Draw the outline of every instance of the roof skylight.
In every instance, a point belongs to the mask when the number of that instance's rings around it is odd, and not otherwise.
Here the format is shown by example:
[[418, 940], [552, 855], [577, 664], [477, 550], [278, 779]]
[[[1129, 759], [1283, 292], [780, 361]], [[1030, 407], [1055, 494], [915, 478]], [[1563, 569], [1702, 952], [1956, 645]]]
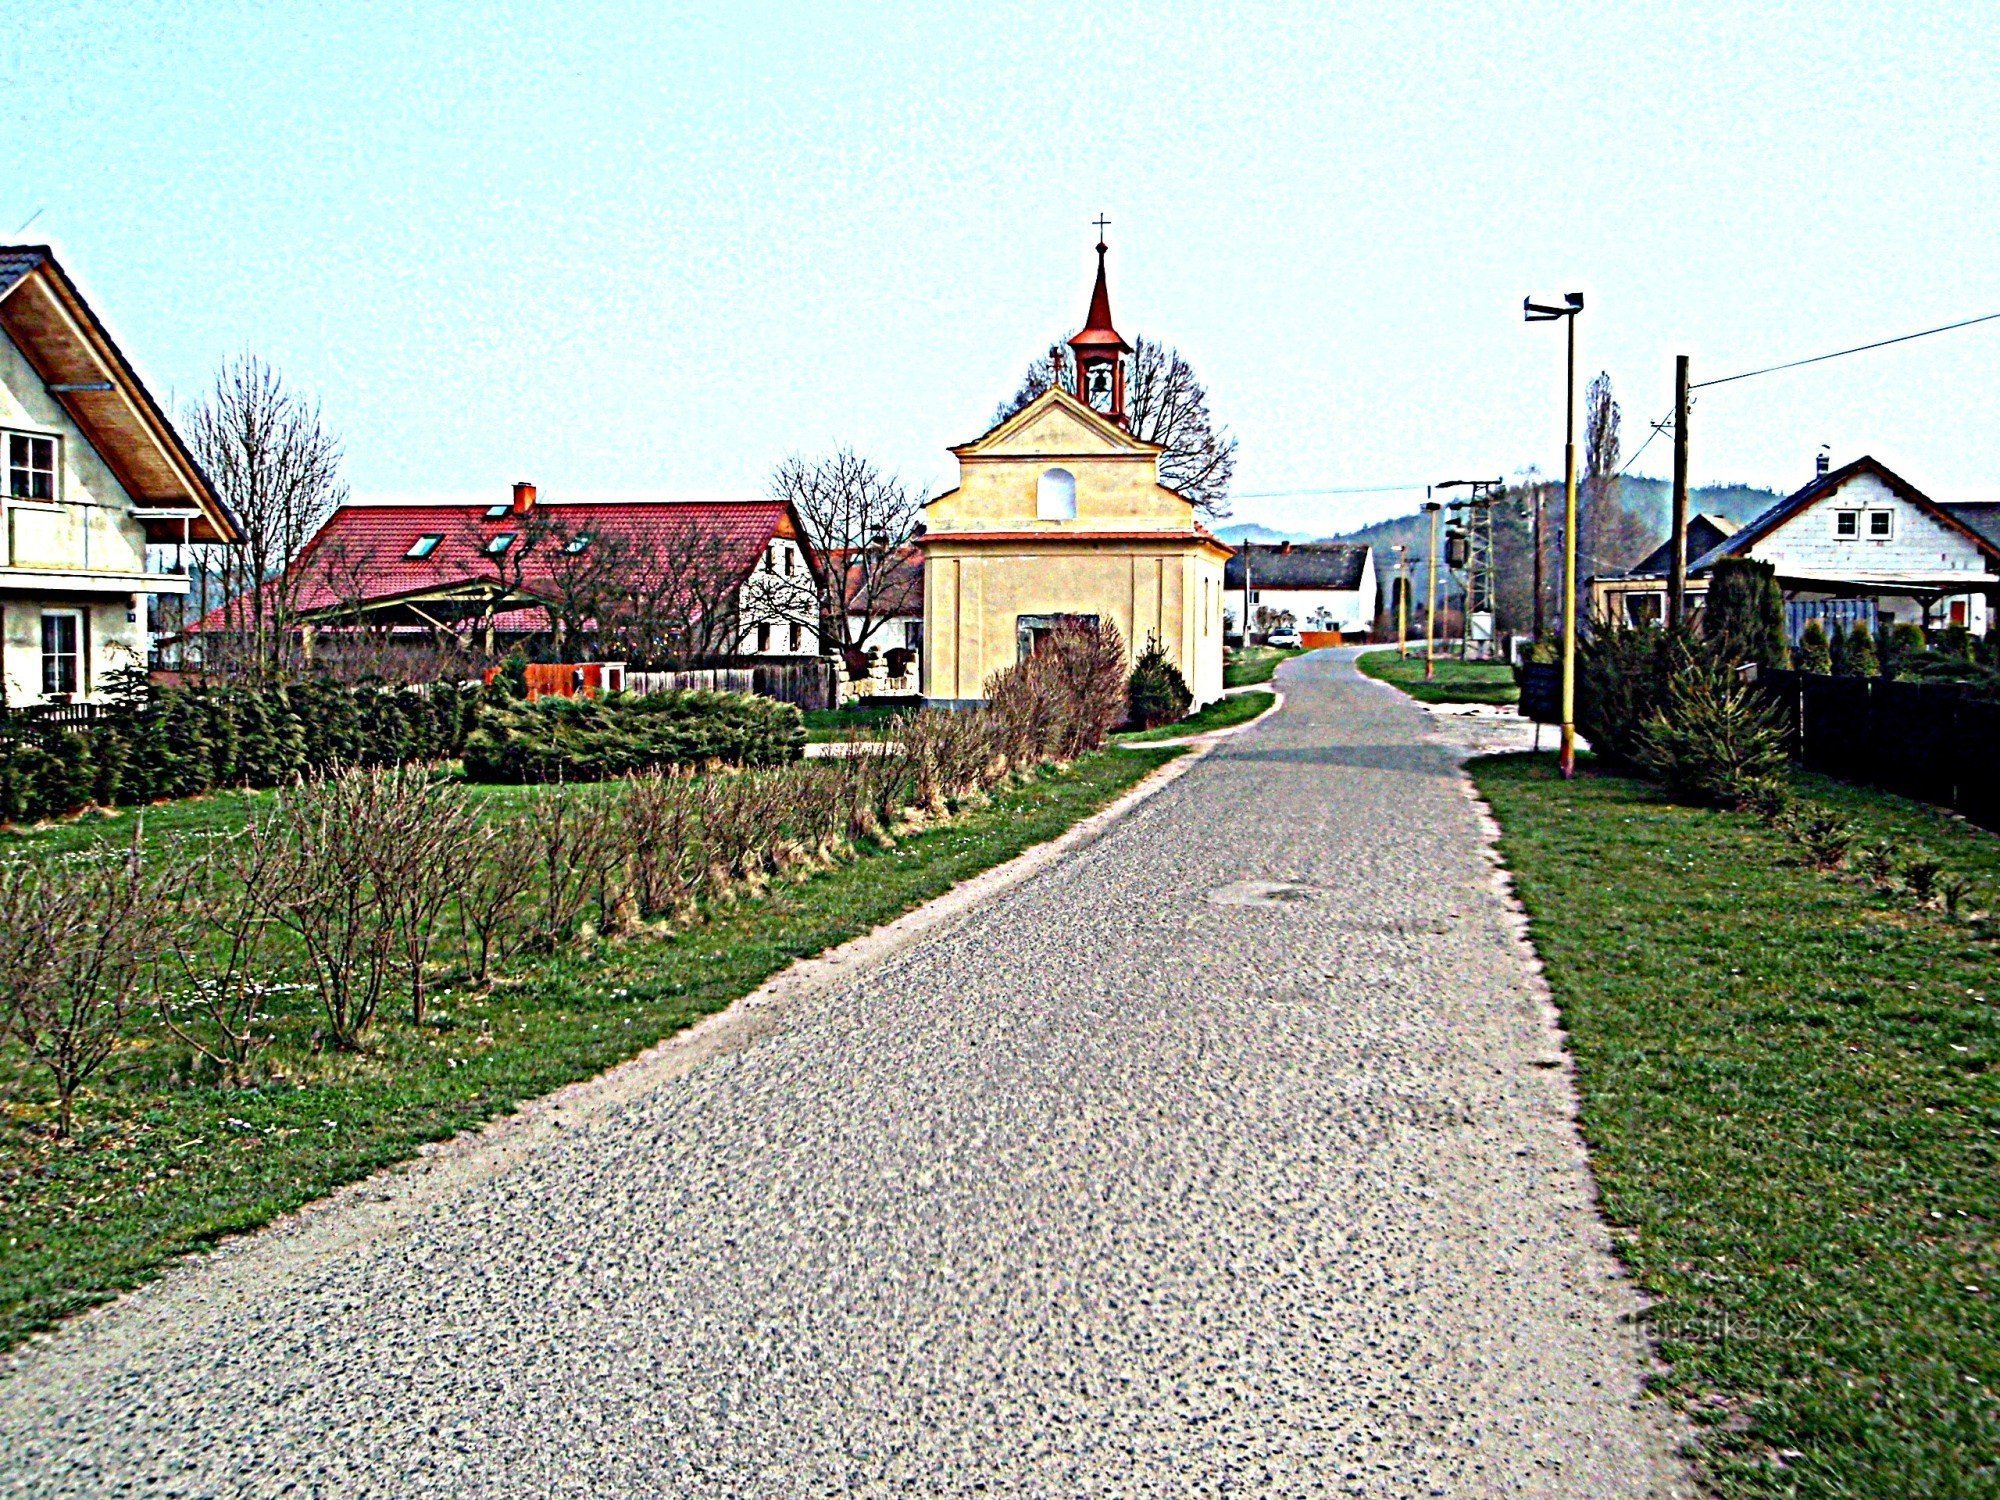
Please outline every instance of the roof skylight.
[[495, 535], [487, 542], [485, 550], [488, 555], [497, 556], [504, 554], [510, 549], [517, 537], [517, 532], [504, 532]]
[[487, 507], [484, 513], [486, 519], [501, 519], [510, 514], [513, 506], [508, 502], [501, 502]]
[[442, 534], [423, 534], [415, 540], [404, 555], [407, 559], [418, 560], [428, 558], [436, 549], [442, 541]]
[[567, 555], [575, 556], [582, 554], [588, 547], [592, 539], [591, 534], [586, 531], [575, 535], [565, 544], [564, 551]]

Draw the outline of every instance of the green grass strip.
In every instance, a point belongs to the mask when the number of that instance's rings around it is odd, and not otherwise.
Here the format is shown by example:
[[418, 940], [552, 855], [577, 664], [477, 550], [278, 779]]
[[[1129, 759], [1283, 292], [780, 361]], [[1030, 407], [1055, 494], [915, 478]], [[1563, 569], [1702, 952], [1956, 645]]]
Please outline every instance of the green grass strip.
[[1421, 645], [1416, 645], [1406, 658], [1393, 648], [1363, 653], [1357, 659], [1357, 667], [1364, 675], [1390, 683], [1421, 702], [1438, 704], [1463, 703], [1506, 705], [1517, 702], [1519, 693], [1509, 664], [1463, 661], [1440, 654], [1435, 661], [1435, 677], [1426, 681]]
[[1252, 646], [1246, 649], [1228, 651], [1225, 656], [1224, 683], [1226, 688], [1269, 682], [1281, 663], [1303, 653], [1298, 648], [1282, 649]]
[[[1622, 1254], [1653, 1303], [1649, 1320], [1670, 1371], [1665, 1384], [1698, 1425], [1709, 1479], [1728, 1497], [1993, 1496], [2000, 1493], [2000, 972], [1988, 938], [1860, 879], [1803, 868], [1783, 836], [1748, 817], [1672, 805], [1642, 782], [1588, 772], [1565, 785], [1546, 756], [1475, 760], [1470, 770], [1494, 811], [1577, 1062], [1583, 1127]], [[1808, 777], [1800, 788], [1909, 852], [1920, 845], [1976, 881], [1978, 907], [2000, 906], [2000, 840], [1898, 798]]]
[[1147, 730], [1120, 734], [1114, 737], [1119, 743], [1133, 745], [1166, 740], [1175, 740], [1241, 724], [1256, 718], [1272, 706], [1274, 695], [1269, 692], [1248, 692], [1220, 699], [1187, 718]]
[[[787, 964], [857, 936], [1060, 833], [1182, 752], [1156, 749], [1100, 754], [1005, 792], [957, 820], [755, 900], [715, 909], [705, 921], [667, 938], [644, 938], [579, 950], [518, 969], [484, 996], [441, 985], [427, 1026], [385, 1016], [362, 1057], [271, 1053], [290, 1077], [249, 1091], [167, 1084], [161, 1074], [174, 1045], [156, 1035], [134, 1042], [124, 1068], [81, 1101], [79, 1139], [66, 1147], [27, 1125], [40, 1087], [30, 1076], [0, 1117], [0, 1344], [6, 1345], [154, 1275], [168, 1259], [272, 1218], [566, 1083], [595, 1075], [741, 997]], [[148, 838], [184, 837], [240, 826], [248, 799], [232, 794], [150, 811]], [[59, 853], [118, 830], [83, 822], [21, 839], [16, 850]], [[0, 1068], [11, 1074], [21, 1057], [0, 1052]], [[533, 789], [498, 789], [496, 796], [533, 797]]]

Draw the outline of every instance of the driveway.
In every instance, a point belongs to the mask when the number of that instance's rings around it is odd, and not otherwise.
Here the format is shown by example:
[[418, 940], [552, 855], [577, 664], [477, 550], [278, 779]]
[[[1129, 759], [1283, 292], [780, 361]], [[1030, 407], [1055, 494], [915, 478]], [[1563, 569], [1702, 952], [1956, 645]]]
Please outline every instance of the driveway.
[[1592, 1202], [1555, 1034], [1483, 852], [1481, 822], [1448, 753], [1407, 699], [1354, 675], [1349, 654], [1315, 653], [1283, 668], [1284, 709], [1216, 750], [1100, 838], [891, 957], [778, 1011], [738, 1045], [672, 1077], [639, 1074], [514, 1132], [507, 1145], [346, 1193], [329, 1208], [227, 1248], [30, 1349], [0, 1388], [0, 1493], [390, 1496], [1307, 1495], [1629, 1497], [1684, 1493], [1670, 1438], [1638, 1394], [1645, 1355]]

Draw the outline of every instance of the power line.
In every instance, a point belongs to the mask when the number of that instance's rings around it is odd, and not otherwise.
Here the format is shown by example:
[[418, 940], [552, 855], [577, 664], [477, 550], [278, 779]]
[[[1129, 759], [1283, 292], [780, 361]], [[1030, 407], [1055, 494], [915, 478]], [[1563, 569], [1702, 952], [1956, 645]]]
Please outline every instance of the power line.
[[1622, 477], [1669, 422], [1672, 416], [1671, 410], [1668, 416], [1651, 425], [1651, 431], [1646, 439], [1623, 464], [1615, 477]]
[[1689, 389], [1699, 389], [1830, 360], [1973, 325], [2000, 318], [2000, 312], [1971, 318], [1941, 326], [1812, 357], [1774, 365], [1712, 380], [1693, 383]]
[[1231, 494], [1230, 499], [1299, 497], [1325, 495], [1383, 493], [1423, 490], [1428, 487], [1423, 484], [1392, 484], [1365, 486], [1333, 487], [1262, 492], [1239, 492]]

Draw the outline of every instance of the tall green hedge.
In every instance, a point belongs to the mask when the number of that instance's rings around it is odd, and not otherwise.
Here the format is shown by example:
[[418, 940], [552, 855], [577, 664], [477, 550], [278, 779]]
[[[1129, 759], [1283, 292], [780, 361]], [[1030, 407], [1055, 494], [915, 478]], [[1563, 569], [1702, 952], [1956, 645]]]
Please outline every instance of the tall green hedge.
[[447, 758], [460, 752], [482, 692], [476, 687], [441, 682], [425, 687], [351, 686], [325, 681], [273, 687], [184, 687], [150, 691], [119, 703], [95, 722], [59, 729], [23, 716], [8, 719], [0, 733], [0, 819], [26, 822], [91, 805], [129, 805], [199, 794], [220, 787], [269, 787], [302, 773], [342, 766], [375, 766]]
[[800, 759], [805, 738], [802, 714], [793, 705], [737, 694], [690, 691], [644, 695], [620, 694], [574, 699], [551, 696], [528, 702], [508, 696], [489, 697], [478, 710], [477, 721], [463, 748], [464, 771], [474, 781], [515, 783], [601, 780], [660, 767], [718, 762], [749, 766], [773, 765]]

